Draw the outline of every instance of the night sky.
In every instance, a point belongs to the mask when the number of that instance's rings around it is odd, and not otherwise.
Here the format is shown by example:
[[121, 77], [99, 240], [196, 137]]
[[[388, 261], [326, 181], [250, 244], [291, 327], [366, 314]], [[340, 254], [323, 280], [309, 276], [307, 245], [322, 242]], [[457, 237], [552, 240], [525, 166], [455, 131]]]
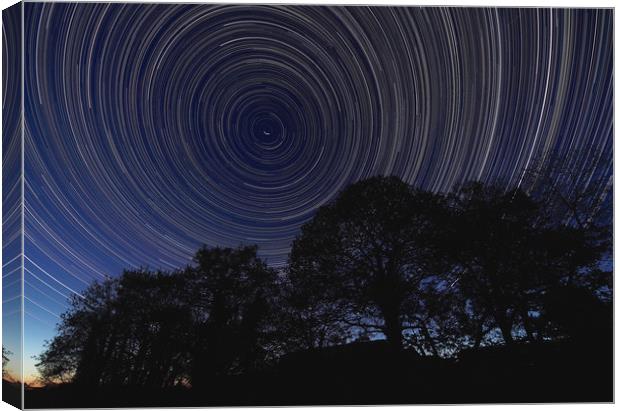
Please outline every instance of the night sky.
[[397, 175], [410, 184], [436, 191], [447, 191], [466, 180], [503, 181], [508, 185], [521, 185], [524, 170], [537, 159], [550, 157], [569, 163], [577, 171], [599, 160], [611, 177], [613, 133], [613, 10], [490, 9], [411, 7], [224, 6], [206, 5], [25, 3], [25, 336], [26, 378], [35, 372], [29, 356], [40, 353], [43, 340], [51, 338], [68, 296], [79, 293], [89, 284], [133, 267], [172, 269], [187, 265], [200, 244], [227, 246], [258, 244], [259, 254], [275, 267], [285, 265], [291, 242], [304, 222], [350, 183], [375, 175]]

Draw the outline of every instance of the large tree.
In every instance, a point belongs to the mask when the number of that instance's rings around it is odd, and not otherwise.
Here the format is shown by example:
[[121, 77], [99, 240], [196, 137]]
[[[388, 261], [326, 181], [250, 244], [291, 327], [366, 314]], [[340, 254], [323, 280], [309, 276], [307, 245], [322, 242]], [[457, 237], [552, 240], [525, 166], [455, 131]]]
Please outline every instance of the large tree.
[[584, 156], [581, 150], [571, 150], [564, 155], [537, 158], [526, 171], [523, 185], [533, 197], [544, 203], [546, 217], [557, 225], [569, 227], [578, 230], [590, 249], [596, 249], [599, 257], [595, 264], [586, 267], [574, 266], [573, 270], [566, 272], [567, 285], [571, 287], [582, 287], [588, 289], [610, 303], [612, 295], [613, 237], [613, 177], [612, 173], [613, 155], [611, 151], [603, 152], [596, 156]]
[[276, 349], [274, 344], [278, 330], [273, 320], [277, 287], [277, 273], [256, 256], [257, 247], [241, 247], [237, 249], [204, 247], [196, 253], [194, 266], [189, 268], [186, 272], [194, 321], [191, 378], [192, 384], [201, 386], [207, 384], [211, 378], [251, 371], [270, 359]]
[[44, 382], [65, 382], [71, 380], [81, 383], [90, 384], [98, 384], [103, 372], [102, 354], [107, 338], [110, 333], [108, 328], [114, 324], [110, 319], [112, 312], [112, 302], [114, 298], [117, 280], [107, 280], [101, 283], [94, 283], [80, 295], [74, 295], [70, 301], [70, 308], [61, 315], [61, 321], [57, 328], [57, 335], [50, 341], [46, 342], [46, 349], [38, 358], [39, 362], [37, 367]]
[[314, 218], [302, 227], [301, 233], [293, 244], [290, 259], [290, 280], [299, 293], [307, 295], [307, 313], [314, 307], [323, 309], [319, 314], [335, 323], [344, 324], [359, 332], [379, 332], [385, 335], [393, 349], [400, 350], [403, 345], [403, 332], [409, 328], [418, 328], [421, 292], [425, 281], [445, 269], [437, 253], [436, 239], [441, 237], [439, 224], [444, 212], [442, 197], [426, 192], [416, 190], [395, 177], [375, 177], [352, 185], [342, 192], [334, 202], [319, 209]]
[[276, 330], [272, 316], [273, 299], [277, 294], [275, 272], [256, 256], [256, 247], [243, 247], [238, 249], [203, 248], [197, 252], [194, 265], [173, 273], [142, 270], [125, 271], [119, 278], [94, 284], [72, 299], [69, 310], [62, 315], [57, 334], [46, 346], [46, 350], [39, 356], [38, 368], [45, 382], [61, 382], [70, 381], [87, 386], [126, 385], [161, 388], [189, 382], [199, 386], [212, 377], [250, 371], [266, 361], [271, 353]]
[[519, 189], [509, 189], [477, 183], [471, 183], [456, 191], [451, 199], [452, 216], [450, 220], [451, 242], [445, 251], [447, 257], [452, 260], [455, 266], [453, 283], [454, 293], [460, 293], [463, 306], [462, 324], [473, 331], [476, 346], [490, 330], [499, 329], [505, 343], [512, 343], [516, 334], [523, 332], [531, 341], [542, 337], [540, 326], [535, 323], [542, 309], [543, 296], [549, 291], [563, 286], [573, 273], [596, 264], [600, 257], [601, 247], [590, 241], [586, 231], [582, 227], [562, 225], [550, 218], [543, 203], [534, 199]]

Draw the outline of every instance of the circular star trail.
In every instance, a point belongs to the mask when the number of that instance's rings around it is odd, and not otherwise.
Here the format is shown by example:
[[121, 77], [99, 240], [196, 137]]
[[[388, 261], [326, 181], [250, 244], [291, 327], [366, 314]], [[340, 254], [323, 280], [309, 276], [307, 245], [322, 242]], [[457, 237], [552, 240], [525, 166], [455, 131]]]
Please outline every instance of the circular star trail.
[[33, 294], [41, 292], [38, 306], [26, 306], [32, 316], [53, 323], [65, 296], [79, 292], [92, 281], [137, 265], [168, 269], [184, 266], [201, 244], [227, 246], [258, 244], [259, 254], [276, 267], [285, 264], [292, 239], [316, 211], [350, 183], [375, 175], [396, 175], [413, 185], [441, 192], [467, 180], [501, 181], [520, 185], [524, 169], [540, 158], [563, 158], [569, 153], [584, 153], [572, 166], [577, 170], [593, 160], [611, 165], [612, 129], [612, 10], [598, 10], [212, 5], [26, 3], [26, 284]]

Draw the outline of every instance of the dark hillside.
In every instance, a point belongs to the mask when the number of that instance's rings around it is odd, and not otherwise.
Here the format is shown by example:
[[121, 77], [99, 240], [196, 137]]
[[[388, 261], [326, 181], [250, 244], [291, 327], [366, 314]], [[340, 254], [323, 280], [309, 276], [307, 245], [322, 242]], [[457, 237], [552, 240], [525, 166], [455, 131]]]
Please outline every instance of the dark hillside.
[[559, 342], [531, 344], [527, 343], [465, 351], [455, 361], [420, 356], [407, 350], [399, 354], [392, 353], [384, 341], [366, 343], [357, 343], [289, 354], [272, 367], [261, 372], [215, 379], [204, 390], [176, 387], [160, 390], [126, 386], [84, 389], [72, 384], [43, 388], [34, 388], [26, 392], [26, 406], [30, 408], [111, 407], [152, 406], [223, 406], [336, 404], [340, 405], [391, 404], [529, 402], [608, 402], [613, 400], [612, 374], [612, 358], [610, 348], [584, 351], [586, 347], [569, 342]]

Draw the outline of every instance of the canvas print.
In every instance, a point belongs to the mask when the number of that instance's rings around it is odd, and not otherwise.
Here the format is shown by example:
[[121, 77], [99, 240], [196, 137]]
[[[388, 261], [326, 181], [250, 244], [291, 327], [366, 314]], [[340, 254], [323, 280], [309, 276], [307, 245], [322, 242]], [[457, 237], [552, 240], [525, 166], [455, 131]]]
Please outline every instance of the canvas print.
[[3, 10], [3, 270], [3, 400], [19, 408], [68, 408], [596, 402], [613, 402], [613, 9], [458, 7], [59, 2], [27, 1]]

